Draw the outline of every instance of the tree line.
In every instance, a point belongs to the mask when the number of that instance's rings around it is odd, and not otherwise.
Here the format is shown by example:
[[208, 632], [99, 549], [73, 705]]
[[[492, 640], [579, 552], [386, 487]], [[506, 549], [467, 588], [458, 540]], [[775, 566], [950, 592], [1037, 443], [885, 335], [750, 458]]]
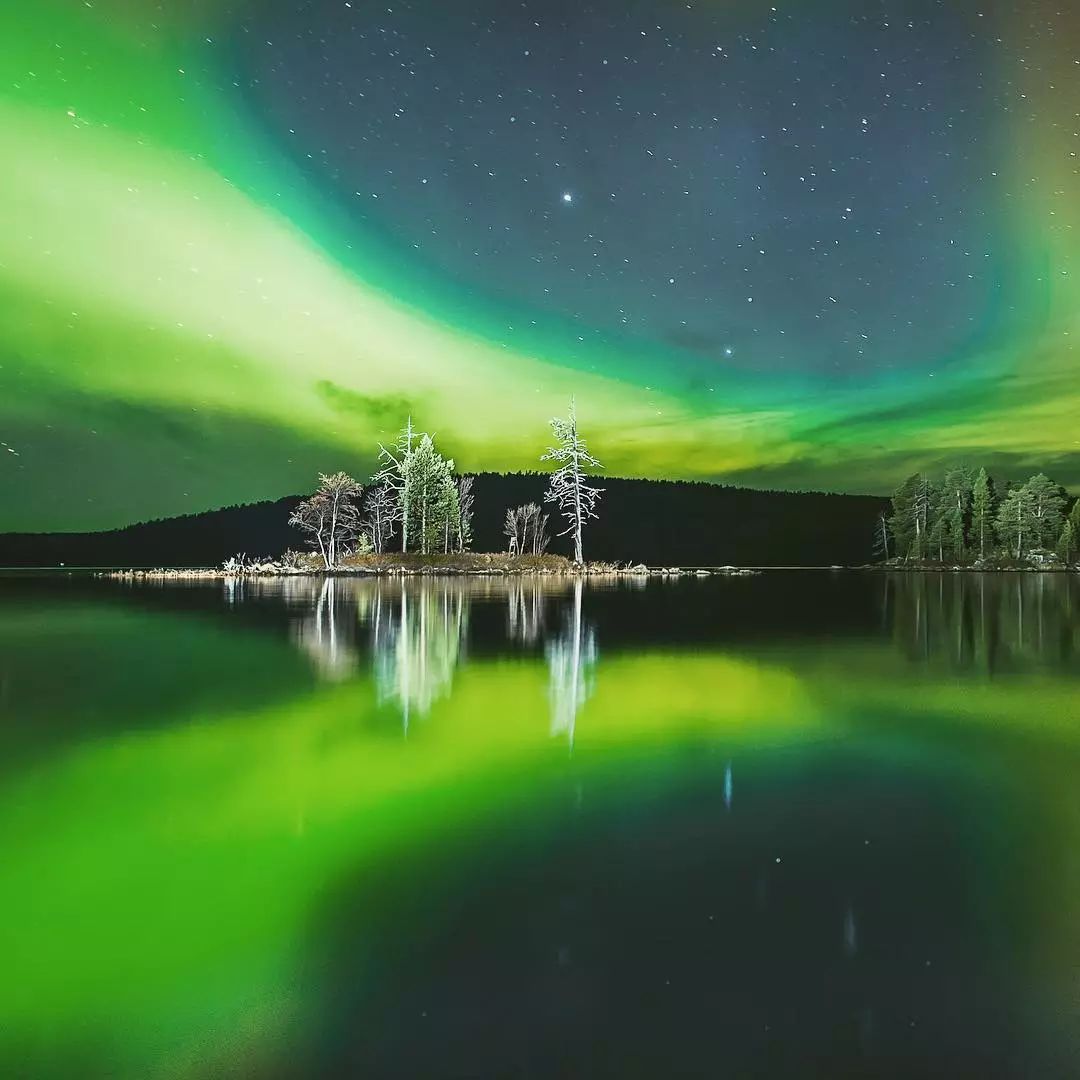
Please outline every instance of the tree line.
[[1068, 510], [1070, 500], [1064, 489], [1040, 472], [1022, 484], [996, 484], [983, 467], [976, 473], [961, 465], [949, 468], [940, 482], [919, 472], [907, 477], [893, 493], [891, 514], [882, 513], [876, 527], [876, 552], [888, 560], [952, 562], [959, 565], [1001, 559], [1020, 561], [1053, 552], [1068, 564], [1076, 557], [1080, 540], [1080, 499]]
[[[346, 473], [320, 474], [318, 489], [296, 507], [288, 522], [305, 533], [308, 545], [317, 551], [327, 571], [339, 566], [344, 558], [359, 554], [383, 554], [398, 549], [402, 554], [443, 555], [469, 552], [473, 539], [474, 476], [457, 474], [454, 459], [441, 454], [432, 435], [414, 430], [411, 416], [391, 446], [379, 445], [378, 468], [367, 487]], [[571, 537], [575, 563], [583, 563], [583, 534], [589, 520], [597, 518], [596, 507], [603, 490], [588, 482], [592, 470], [604, 468], [590, 452], [578, 428], [575, 405], [572, 399], [567, 416], [550, 420], [554, 440], [539, 460], [555, 463], [543, 501], [555, 505], [566, 526], [558, 535]], [[548, 549], [548, 517], [536, 503], [508, 509], [505, 530], [510, 555], [541, 555]]]

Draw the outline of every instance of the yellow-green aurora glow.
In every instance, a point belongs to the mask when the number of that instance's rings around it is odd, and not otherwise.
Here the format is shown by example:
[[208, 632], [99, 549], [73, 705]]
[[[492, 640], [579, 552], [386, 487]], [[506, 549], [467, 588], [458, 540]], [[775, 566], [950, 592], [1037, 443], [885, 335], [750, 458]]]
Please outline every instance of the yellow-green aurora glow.
[[[439, 876], [438, 848], [468, 840], [486, 848], [500, 823], [544, 821], [551, 794], [583, 783], [590, 807], [625, 785], [634, 795], [629, 834], [651, 820], [653, 783], [627, 779], [635, 761], [659, 782], [681, 782], [687, 761], [734, 759], [752, 794], [733, 828], [753, 833], [765, 866], [806, 839], [826, 866], [840, 825], [806, 825], [805, 788], [765, 783], [771, 768], [789, 779], [817, 755], [859, 752], [860, 771], [874, 761], [905, 774], [903, 789], [923, 799], [932, 777], [982, 777], [991, 793], [1004, 777], [1046, 816], [1030, 848], [1009, 833], [1024, 817], [1018, 806], [980, 798], [979, 830], [969, 835], [952, 816], [940, 826], [968, 839], [972, 864], [989, 862], [999, 894], [965, 878], [983, 910], [1014, 894], [1026, 914], [1014, 925], [1025, 962], [1008, 967], [1008, 984], [1074, 1001], [1079, 811], [1070, 780], [1078, 748], [1075, 679], [1065, 657], [1076, 630], [1068, 578], [1010, 575], [1003, 583], [971, 578], [897, 581], [884, 631], [862, 639], [842, 631], [765, 642], [610, 645], [628, 597], [585, 589], [586, 618], [609, 611], [587, 696], [574, 681], [560, 683], [542, 653], [497, 642], [457, 653], [472, 593], [497, 616], [517, 586], [497, 583], [255, 582], [228, 607], [216, 607], [214, 593], [118, 587], [115, 583], [8, 591], [0, 608], [0, 664], [17, 722], [5, 725], [0, 810], [4, 978], [0, 983], [0, 1061], [25, 1064], [25, 1076], [179, 1077], [325, 1075], [277, 1070], [338, 1006], [316, 940], [328, 919], [372, 932], [359, 912], [334, 917], [334, 890], [355, 879], [374, 891], [387, 868], [419, 868], [430, 930], [461, 901]], [[901, 809], [859, 833], [857, 842], [903, 853], [911, 822]], [[723, 607], [755, 595], [776, 614], [776, 591], [756, 580], [744, 590], [713, 586], [713, 601]], [[552, 709], [560, 693], [574, 697], [572, 755]], [[377, 619], [408, 611], [417, 622], [401, 636], [375, 635]], [[635, 597], [662, 627], [670, 601], [652, 589]], [[783, 830], [755, 832], [772, 802], [787, 809]], [[934, 876], [898, 853], [895, 879]], [[513, 892], [496, 870], [478, 888]], [[719, 850], [702, 848], [700, 860], [729, 858], [736, 841]], [[333, 596], [328, 635], [318, 594]], [[859, 596], [879, 591], [879, 579], [861, 577]], [[360, 983], [378, 977], [360, 963], [349, 976]], [[278, 631], [286, 610], [295, 621], [290, 637]], [[423, 931], [405, 919], [399, 929], [409, 940]], [[825, 892], [838, 888], [831, 876], [815, 868]], [[395, 995], [392, 977], [369, 1000]], [[699, 617], [709, 600], [686, 596]], [[555, 584], [547, 602], [568, 601]]]
[[[952, 458], [981, 459], [1010, 472], [1044, 467], [1064, 483], [1080, 482], [1080, 382], [1077, 378], [1080, 67], [1074, 55], [1076, 19], [1039, 5], [984, 4], [985, 63], [977, 85], [956, 74], [958, 98], [987, 101], [984, 154], [993, 164], [957, 226], [958, 264], [976, 282], [994, 251], [995, 276], [963, 302], [964, 335], [920, 336], [919, 294], [828, 297], [824, 310], [845, 308], [845, 329], [867, 366], [831, 360], [829, 338], [804, 347], [796, 328], [777, 338], [780, 314], [758, 301], [764, 324], [748, 326], [739, 254], [714, 284], [712, 306], [747, 346], [706, 358], [663, 334], [583, 326], [566, 313], [479, 289], [374, 218], [327, 194], [303, 153], [287, 151], [237, 72], [251, 82], [244, 41], [284, 30], [283, 4], [204, 3], [167, 17], [134, 3], [41, 1], [0, 11], [0, 524], [5, 529], [93, 528], [305, 490], [317, 468], [369, 471], [373, 448], [411, 409], [466, 469], [534, 468], [549, 417], [574, 393], [597, 451], [612, 473], [844, 490], [882, 491], [904, 471]], [[873, 363], [882, 320], [913, 327], [910, 362]], [[733, 33], [769, 28], [768, 4], [713, 5]], [[775, 196], [787, 217], [819, 212], [771, 189], [770, 177], [757, 181], [766, 210]], [[889, 247], [875, 251], [872, 222], [854, 242], [865, 265], [890, 261]], [[792, 297], [809, 284], [788, 251]], [[845, 5], [819, 4], [816, 16], [826, 30]], [[927, 171], [917, 146], [904, 165], [916, 179]], [[967, 161], [962, 135], [936, 152]], [[338, 172], [334, 181], [367, 190], [368, 180]], [[303, 100], [338, 91], [304, 83]], [[654, 316], [667, 301], [657, 300], [640, 299]], [[640, 284], [629, 289], [624, 303], [638, 305]], [[965, 283], [934, 282], [938, 295]], [[786, 340], [783, 363], [769, 351]]]

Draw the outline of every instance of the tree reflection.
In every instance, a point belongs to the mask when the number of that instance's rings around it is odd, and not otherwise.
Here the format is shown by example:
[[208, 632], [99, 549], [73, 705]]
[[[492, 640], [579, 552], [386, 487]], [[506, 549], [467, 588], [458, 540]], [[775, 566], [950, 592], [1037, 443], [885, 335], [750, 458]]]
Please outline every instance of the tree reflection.
[[597, 654], [594, 629], [582, 617], [582, 581], [576, 578], [573, 585], [572, 600], [563, 632], [549, 643], [547, 652], [550, 672], [549, 691], [551, 710], [551, 732], [553, 736], [565, 736], [572, 752], [574, 746], [576, 719], [591, 691]]
[[880, 597], [883, 620], [897, 645], [911, 658], [955, 668], [990, 672], [1072, 664], [1080, 653], [1077, 614], [1080, 609], [1080, 584], [1071, 573], [900, 573], [885, 576]]
[[[365, 655], [369, 656], [379, 702], [397, 705], [406, 734], [413, 719], [427, 715], [436, 702], [450, 693], [455, 671], [465, 656], [472, 604], [503, 604], [507, 619], [503, 648], [535, 647], [546, 643], [552, 736], [564, 736], [573, 748], [576, 717], [590, 695], [597, 656], [594, 626], [583, 618], [584, 585], [580, 579], [570, 582], [563, 578], [314, 577], [298, 576], [245, 581], [245, 602], [273, 599], [290, 613], [290, 633], [294, 642], [310, 659], [318, 676], [332, 680], [347, 679], [363, 670]], [[554, 633], [548, 628], [546, 615], [551, 595], [568, 596], [569, 604]], [[226, 594], [226, 603], [233, 604], [236, 598]]]
[[380, 581], [374, 592], [374, 603], [371, 613], [371, 643], [376, 683], [380, 702], [393, 701], [400, 707], [405, 734], [413, 714], [426, 715], [437, 700], [450, 692], [454, 672], [463, 654], [469, 607], [465, 590], [448, 581], [423, 581], [416, 587], [401, 579], [387, 589]]
[[[317, 579], [306, 579], [310, 586], [318, 585], [317, 591], [310, 604], [310, 613], [304, 618], [294, 621], [293, 636], [301, 650], [310, 656], [319, 674], [325, 678], [335, 680], [346, 678], [356, 670], [359, 660], [354, 619], [350, 607], [339, 594], [342, 590], [337, 580], [332, 577], [324, 577], [319, 583]], [[285, 579], [286, 597], [295, 601], [298, 593], [310, 593], [310, 589], [297, 588], [296, 583], [302, 579]]]
[[551, 591], [551, 587], [546, 585], [537, 577], [517, 578], [507, 583], [507, 623], [508, 635], [511, 641], [529, 645], [534, 644], [541, 639], [544, 629], [545, 605], [546, 594]]

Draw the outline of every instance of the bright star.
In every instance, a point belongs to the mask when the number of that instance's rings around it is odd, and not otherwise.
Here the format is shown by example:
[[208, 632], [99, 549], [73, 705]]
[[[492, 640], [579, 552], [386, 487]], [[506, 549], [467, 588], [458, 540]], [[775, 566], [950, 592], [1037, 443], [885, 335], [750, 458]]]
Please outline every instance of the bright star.
[[564, 192], [561, 197], [563, 202], [568, 204], [573, 202], [573, 194], [569, 192]]

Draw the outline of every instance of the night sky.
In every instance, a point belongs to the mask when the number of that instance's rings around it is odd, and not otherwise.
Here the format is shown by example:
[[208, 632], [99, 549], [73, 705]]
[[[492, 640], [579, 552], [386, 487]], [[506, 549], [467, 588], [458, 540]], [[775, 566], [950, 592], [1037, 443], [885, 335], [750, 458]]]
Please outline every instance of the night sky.
[[134, 0], [48, 1], [0, 16], [0, 528], [93, 528], [303, 491], [317, 469], [369, 473], [375, 448], [411, 411], [466, 468], [537, 468], [549, 417], [575, 393], [584, 430], [611, 473], [715, 480], [766, 487], [884, 492], [904, 473], [958, 459], [1020, 477], [1042, 467], [1064, 483], [1080, 486], [1080, 289], [1080, 12], [1063, 3], [888, 2], [462, 3], [261, 0], [157, 5]]

